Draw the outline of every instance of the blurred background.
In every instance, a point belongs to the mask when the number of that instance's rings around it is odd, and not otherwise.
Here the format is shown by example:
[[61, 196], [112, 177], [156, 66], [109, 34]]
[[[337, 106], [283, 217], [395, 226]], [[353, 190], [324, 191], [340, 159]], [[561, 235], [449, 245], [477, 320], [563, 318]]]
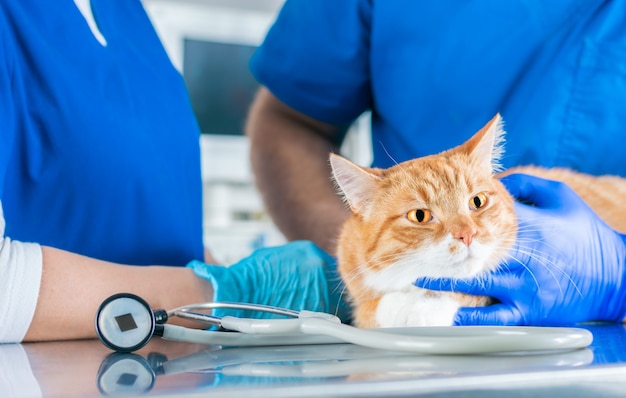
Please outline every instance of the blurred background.
[[[258, 86], [248, 67], [249, 60], [273, 22], [284, 0], [142, 0], [173, 63], [183, 76], [188, 88], [195, 114], [201, 129], [202, 170], [204, 191], [204, 240], [206, 246], [220, 262], [231, 265], [257, 248], [281, 244], [286, 241], [266, 213], [260, 197], [255, 187], [249, 160], [249, 146], [243, 130], [247, 112]], [[368, 115], [363, 115], [351, 129], [341, 152], [359, 164], [368, 165], [371, 160]]]

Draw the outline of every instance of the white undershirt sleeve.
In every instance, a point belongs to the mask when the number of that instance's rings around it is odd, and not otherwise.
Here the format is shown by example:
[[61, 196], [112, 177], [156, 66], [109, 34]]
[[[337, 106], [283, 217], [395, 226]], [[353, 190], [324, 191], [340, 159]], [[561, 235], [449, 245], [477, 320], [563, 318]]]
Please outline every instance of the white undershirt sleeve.
[[0, 201], [0, 343], [10, 343], [22, 341], [32, 321], [39, 293], [43, 266], [41, 248], [39, 244], [14, 241], [5, 236], [5, 221], [3, 216], [2, 205]]

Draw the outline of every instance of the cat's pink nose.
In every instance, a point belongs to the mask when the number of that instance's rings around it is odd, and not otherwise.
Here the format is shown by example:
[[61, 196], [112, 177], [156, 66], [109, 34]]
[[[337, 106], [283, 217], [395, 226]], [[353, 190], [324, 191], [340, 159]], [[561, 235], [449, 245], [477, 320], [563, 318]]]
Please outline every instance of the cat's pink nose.
[[470, 246], [471, 243], [473, 238], [476, 233], [475, 229], [471, 228], [465, 228], [467, 229], [462, 229], [458, 231], [453, 234], [453, 237], [462, 241], [466, 246]]

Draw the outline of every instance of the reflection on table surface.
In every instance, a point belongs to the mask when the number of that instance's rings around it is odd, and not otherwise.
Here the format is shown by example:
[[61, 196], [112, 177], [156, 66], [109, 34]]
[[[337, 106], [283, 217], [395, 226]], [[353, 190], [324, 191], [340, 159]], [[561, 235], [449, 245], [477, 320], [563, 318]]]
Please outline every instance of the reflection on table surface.
[[239, 348], [226, 348], [171, 342], [155, 339], [142, 349], [132, 354], [113, 353], [96, 340], [10, 345], [0, 345], [0, 390], [10, 396], [68, 397], [73, 396], [183, 395], [240, 396], [310, 396], [335, 394], [339, 396], [446, 395], [475, 392], [477, 396], [499, 396], [504, 392], [517, 396], [554, 396], [556, 390], [568, 389], [568, 396], [609, 396], [626, 391], [626, 371], [626, 328], [622, 325], [594, 325], [585, 327], [594, 333], [594, 343], [587, 349], [526, 354], [522, 353], [493, 355], [418, 355], [369, 349], [348, 344]]

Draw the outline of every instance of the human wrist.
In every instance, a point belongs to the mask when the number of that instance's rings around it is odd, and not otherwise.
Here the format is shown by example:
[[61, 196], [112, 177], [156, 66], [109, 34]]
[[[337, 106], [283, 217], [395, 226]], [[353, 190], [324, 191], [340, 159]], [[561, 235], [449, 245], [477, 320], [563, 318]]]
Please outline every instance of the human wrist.
[[196, 277], [199, 278], [207, 283], [211, 286], [212, 295], [208, 301], [235, 301], [228, 295], [233, 289], [230, 288], [233, 283], [232, 278], [227, 267], [216, 265], [208, 264], [198, 260], [193, 260], [186, 265], [187, 268], [191, 269]]
[[[211, 302], [231, 302], [254, 303], [254, 298], [249, 296], [254, 293], [246, 279], [250, 274], [238, 264], [229, 267], [218, 265], [207, 264], [201, 261], [195, 260], [187, 264], [188, 268], [192, 269], [195, 275], [210, 284], [212, 288], [212, 297]], [[223, 317], [227, 315], [241, 317], [245, 317], [250, 315], [238, 310], [217, 308], [212, 311], [213, 316]]]
[[[160, 281], [162, 287], [157, 295], [154, 290], [147, 287], [152, 285], [143, 285], [142, 290], [125, 289], [137, 294], [143, 298], [154, 308], [169, 309], [191, 304], [212, 301], [214, 297], [213, 287], [211, 283], [195, 274], [193, 270], [185, 267], [161, 266], [151, 266], [151, 281]], [[139, 267], [125, 267], [134, 270], [139, 270], [144, 269]], [[144, 275], [140, 271], [139, 275]]]

